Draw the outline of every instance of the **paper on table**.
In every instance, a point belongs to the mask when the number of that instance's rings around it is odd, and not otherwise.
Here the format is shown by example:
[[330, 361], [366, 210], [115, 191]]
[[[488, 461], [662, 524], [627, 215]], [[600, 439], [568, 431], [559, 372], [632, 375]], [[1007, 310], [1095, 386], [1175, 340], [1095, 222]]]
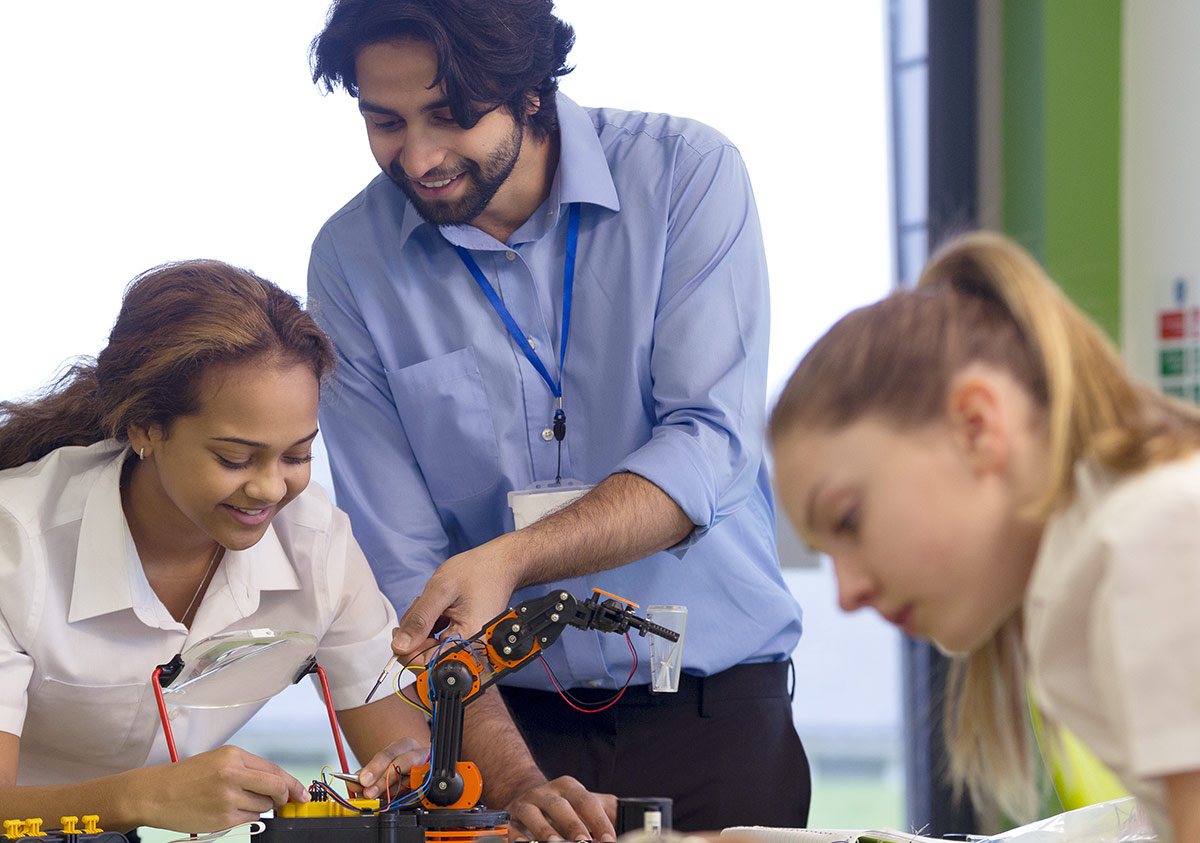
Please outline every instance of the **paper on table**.
[[730, 827], [722, 831], [722, 837], [728, 836], [745, 838], [756, 843], [876, 843], [945, 843], [945, 841], [890, 829], [874, 830], [846, 830], [777, 828], [757, 826]]

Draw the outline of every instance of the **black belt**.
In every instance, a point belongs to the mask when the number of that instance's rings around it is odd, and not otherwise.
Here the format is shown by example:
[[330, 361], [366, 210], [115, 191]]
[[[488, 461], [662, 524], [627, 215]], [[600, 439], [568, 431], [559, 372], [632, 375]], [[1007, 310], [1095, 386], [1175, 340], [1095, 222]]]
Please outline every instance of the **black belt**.
[[[676, 693], [653, 693], [648, 685], [632, 685], [626, 688], [616, 706], [698, 706], [702, 715], [707, 713], [707, 706], [715, 702], [730, 700], [789, 698], [788, 677], [791, 665], [790, 661], [740, 664], [708, 676], [698, 676], [684, 672], [680, 674], [679, 688]], [[602, 704], [612, 699], [617, 690], [583, 686], [569, 689], [570, 696], [584, 704]], [[501, 686], [507, 700], [532, 700], [543, 697], [558, 697], [558, 692]]]

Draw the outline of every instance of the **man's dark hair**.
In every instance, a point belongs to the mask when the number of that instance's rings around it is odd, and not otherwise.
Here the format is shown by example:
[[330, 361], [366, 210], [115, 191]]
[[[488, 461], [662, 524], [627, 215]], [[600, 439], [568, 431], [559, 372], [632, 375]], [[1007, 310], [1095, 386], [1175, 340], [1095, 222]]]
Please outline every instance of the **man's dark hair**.
[[[503, 106], [523, 125], [529, 123], [537, 136], [545, 137], [557, 128], [556, 95], [559, 77], [571, 71], [564, 62], [575, 41], [573, 28], [553, 15], [553, 0], [334, 0], [324, 29], [312, 42], [309, 53], [313, 81], [331, 92], [340, 86], [353, 96], [359, 96], [354, 61], [359, 50], [373, 44], [412, 37], [430, 44], [437, 55], [438, 75], [433, 85], [444, 84], [451, 112], [460, 127], [471, 128], [488, 112]], [[527, 106], [534, 95], [541, 105], [531, 117], [527, 117]]]

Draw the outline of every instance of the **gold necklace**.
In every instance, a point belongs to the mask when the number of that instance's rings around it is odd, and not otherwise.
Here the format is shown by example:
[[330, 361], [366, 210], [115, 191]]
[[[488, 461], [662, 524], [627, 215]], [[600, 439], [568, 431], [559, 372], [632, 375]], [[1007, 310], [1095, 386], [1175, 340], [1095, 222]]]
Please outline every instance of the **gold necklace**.
[[203, 576], [200, 581], [189, 605], [181, 617], [180, 622], [187, 626], [189, 616], [206, 583], [223, 548], [218, 542], [217, 546]]

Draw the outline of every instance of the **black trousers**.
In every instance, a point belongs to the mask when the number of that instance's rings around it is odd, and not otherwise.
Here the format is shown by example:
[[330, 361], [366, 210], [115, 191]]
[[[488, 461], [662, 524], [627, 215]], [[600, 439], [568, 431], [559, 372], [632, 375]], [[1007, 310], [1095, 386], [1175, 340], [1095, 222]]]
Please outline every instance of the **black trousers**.
[[[684, 831], [712, 831], [736, 825], [805, 827], [812, 793], [808, 760], [793, 724], [788, 684], [789, 662], [739, 665], [708, 678], [682, 674], [678, 694], [651, 694], [647, 686], [630, 686], [617, 704], [600, 713], [581, 713], [571, 708], [557, 693], [504, 687], [501, 693], [537, 762], [548, 779], [570, 774], [591, 790], [627, 797], [672, 797], [673, 828]], [[611, 699], [613, 690], [571, 689], [572, 696], [589, 703]]]

